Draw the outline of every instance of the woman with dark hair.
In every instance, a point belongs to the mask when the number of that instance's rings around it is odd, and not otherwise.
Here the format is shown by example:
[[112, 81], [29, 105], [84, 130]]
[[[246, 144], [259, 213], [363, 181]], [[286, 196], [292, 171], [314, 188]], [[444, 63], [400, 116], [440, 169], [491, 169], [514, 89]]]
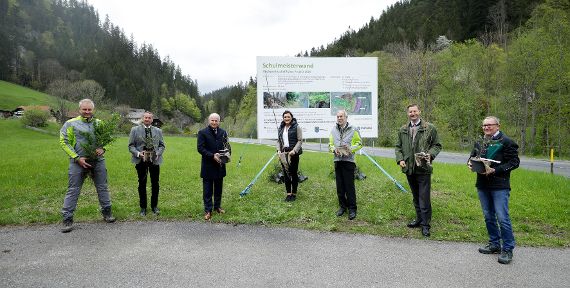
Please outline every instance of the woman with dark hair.
[[285, 184], [287, 194], [285, 201], [290, 202], [296, 200], [297, 189], [299, 180], [298, 177], [299, 157], [302, 152], [302, 130], [290, 111], [287, 110], [282, 113], [283, 120], [280, 125], [278, 132], [278, 140], [276, 146], [280, 161], [284, 172]]

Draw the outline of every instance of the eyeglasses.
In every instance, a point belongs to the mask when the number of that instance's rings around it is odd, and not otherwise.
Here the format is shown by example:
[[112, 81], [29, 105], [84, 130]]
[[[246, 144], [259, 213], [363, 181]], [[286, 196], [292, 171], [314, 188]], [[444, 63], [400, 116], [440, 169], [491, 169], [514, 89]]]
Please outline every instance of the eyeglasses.
[[498, 125], [499, 124], [484, 124], [480, 127], [485, 128], [490, 127]]

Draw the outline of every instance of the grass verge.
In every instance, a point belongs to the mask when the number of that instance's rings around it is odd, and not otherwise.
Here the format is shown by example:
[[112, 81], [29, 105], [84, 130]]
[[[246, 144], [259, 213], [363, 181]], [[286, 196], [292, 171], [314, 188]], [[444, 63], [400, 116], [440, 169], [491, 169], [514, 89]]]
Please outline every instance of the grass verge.
[[[415, 216], [410, 193], [401, 193], [365, 156], [357, 156], [358, 167], [368, 176], [364, 181], [356, 181], [358, 205], [358, 216], [353, 222], [344, 217], [336, 217], [337, 204], [334, 179], [330, 175], [332, 168], [332, 158], [329, 154], [307, 151], [301, 157], [300, 168], [310, 179], [300, 184], [297, 202], [284, 202], [284, 186], [269, 181], [267, 170], [260, 178], [246, 197], [240, 198], [239, 194], [253, 178], [273, 153], [274, 147], [233, 143], [233, 160], [228, 167], [228, 175], [224, 181], [223, 207], [228, 213], [212, 217], [214, 222], [293, 227], [312, 230], [357, 233], [399, 237], [421, 238], [418, 229], [409, 229], [404, 225]], [[68, 161], [55, 136], [22, 128], [20, 121], [2, 120], [0, 124], [0, 149], [2, 156], [0, 171], [0, 225], [23, 225], [37, 223], [56, 223], [61, 221], [60, 211], [67, 186], [67, 169]], [[518, 169], [512, 173], [511, 214], [517, 244], [528, 246], [570, 247], [569, 221], [570, 217], [570, 179], [555, 175]], [[463, 165], [436, 163], [432, 181], [432, 196], [433, 214], [431, 239], [454, 241], [485, 242], [487, 238], [482, 214], [474, 185], [475, 176]], [[166, 148], [164, 163], [161, 167], [160, 220], [203, 221], [202, 182], [200, 176], [200, 156], [196, 150], [196, 138], [166, 137]], [[106, 157], [114, 214], [121, 221], [152, 221], [158, 219], [150, 215], [145, 218], [139, 217], [136, 171], [130, 161], [126, 137], [121, 137], [108, 150]], [[76, 221], [100, 221], [96, 191], [90, 181], [85, 182], [75, 216]], [[404, 175], [400, 173], [393, 159], [375, 158], [386, 170], [408, 188]], [[243, 156], [240, 167], [236, 166], [239, 156]]]

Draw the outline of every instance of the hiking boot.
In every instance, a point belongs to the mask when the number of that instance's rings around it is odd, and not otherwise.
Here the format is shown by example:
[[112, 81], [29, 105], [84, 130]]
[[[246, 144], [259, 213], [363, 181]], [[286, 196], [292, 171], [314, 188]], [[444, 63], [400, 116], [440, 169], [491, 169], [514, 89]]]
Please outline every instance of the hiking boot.
[[103, 220], [108, 223], [110, 223], [115, 222], [116, 218], [112, 216], [112, 212], [111, 207], [107, 207], [102, 209]]
[[501, 250], [499, 246], [496, 246], [490, 243], [483, 247], [479, 248], [478, 251], [483, 254], [498, 254]]
[[72, 231], [73, 229], [73, 219], [66, 219], [64, 220], [63, 221], [63, 226], [60, 231], [63, 233], [67, 233]]
[[340, 217], [340, 216], [344, 215], [345, 211], [346, 213], [346, 208], [342, 207], [336, 212], [336, 216]]
[[502, 264], [508, 264], [512, 261], [513, 255], [512, 250], [510, 251], [501, 251], [501, 253], [498, 258], [498, 262]]
[[357, 214], [356, 210], [349, 210], [349, 212], [348, 219], [351, 220], [355, 219]]
[[421, 227], [421, 220], [414, 219], [414, 220], [408, 223], [407, 226], [407, 227], [412, 228], [416, 228]]

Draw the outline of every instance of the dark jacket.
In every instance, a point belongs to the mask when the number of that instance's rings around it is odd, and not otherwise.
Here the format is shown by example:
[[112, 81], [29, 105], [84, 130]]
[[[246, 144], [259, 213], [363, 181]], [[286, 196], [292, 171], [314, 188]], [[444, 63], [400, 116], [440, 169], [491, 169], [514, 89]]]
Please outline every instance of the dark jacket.
[[433, 161], [442, 149], [442, 145], [439, 141], [437, 130], [434, 125], [422, 119], [413, 143], [412, 142], [412, 136], [410, 132], [409, 122], [401, 127], [398, 132], [398, 137], [395, 149], [396, 161], [397, 165], [402, 160], [406, 162], [406, 167], [400, 170], [408, 175], [417, 174], [431, 174], [433, 169], [431, 165], [416, 166], [414, 153], [427, 152]]
[[226, 176], [226, 166], [224, 163], [220, 164], [214, 160], [214, 154], [222, 150], [227, 149], [231, 150], [226, 131], [218, 127], [217, 130], [217, 134], [215, 134], [212, 128], [209, 126], [198, 132], [197, 147], [198, 152], [202, 155], [201, 166], [201, 172], [200, 177], [208, 179], [218, 179]]
[[[300, 126], [299, 127], [297, 121], [294, 117], [288, 130], [288, 139], [289, 147], [287, 152], [294, 150], [297, 156], [298, 155], [302, 154], [302, 130]], [[278, 135], [277, 148], [280, 153], [284, 151], [283, 145], [284, 141], [282, 136], [285, 125], [285, 121], [282, 121], [280, 126], [278, 130]]]
[[[483, 141], [476, 142], [470, 156], [473, 157], [478, 156], [485, 158], [496, 160], [502, 163], [495, 163], [491, 162], [490, 167], [495, 169], [495, 172], [489, 175], [477, 174], [476, 187], [482, 189], [510, 189], [510, 172], [519, 167], [520, 161], [518, 154], [518, 145], [501, 131], [499, 133], [496, 137], [493, 137], [490, 143], [483, 143]], [[492, 150], [494, 155], [490, 155], [487, 152]], [[490, 146], [494, 146], [494, 148], [490, 148]]]

